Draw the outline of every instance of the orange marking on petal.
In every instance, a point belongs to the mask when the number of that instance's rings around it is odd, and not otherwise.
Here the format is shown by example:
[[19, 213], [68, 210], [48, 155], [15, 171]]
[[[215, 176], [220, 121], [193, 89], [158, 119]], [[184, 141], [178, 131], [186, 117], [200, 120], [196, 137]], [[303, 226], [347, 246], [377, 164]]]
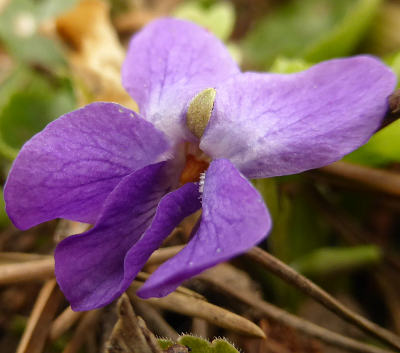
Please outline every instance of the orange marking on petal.
[[199, 159], [194, 155], [190, 154], [188, 154], [186, 158], [186, 163], [184, 168], [180, 177], [180, 182], [182, 185], [189, 182], [197, 182], [200, 180], [200, 176], [208, 167], [209, 166], [209, 162]]

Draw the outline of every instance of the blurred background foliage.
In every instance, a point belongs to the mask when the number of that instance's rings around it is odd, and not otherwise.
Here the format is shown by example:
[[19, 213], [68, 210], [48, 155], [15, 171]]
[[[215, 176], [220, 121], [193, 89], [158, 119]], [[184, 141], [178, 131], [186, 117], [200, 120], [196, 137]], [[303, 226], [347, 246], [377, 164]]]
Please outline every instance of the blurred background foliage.
[[[390, 0], [220, 0], [62, 0], [1, 0], [0, 5], [0, 161], [3, 183], [10, 166], [24, 142], [60, 115], [93, 101], [115, 101], [136, 110], [136, 105], [122, 89], [119, 71], [130, 36], [151, 20], [160, 16], [172, 16], [193, 21], [206, 28], [226, 43], [233, 56], [244, 70], [266, 71], [285, 74], [297, 72], [323, 60], [362, 53], [379, 56], [400, 77], [400, 1]], [[396, 283], [389, 291], [381, 288], [379, 283], [371, 284], [376, 270], [385, 271], [386, 254], [398, 264], [400, 192], [382, 192], [367, 183], [371, 171], [388, 172], [400, 178], [400, 121], [396, 121], [376, 133], [365, 146], [345, 157], [345, 161], [365, 166], [362, 182], [347, 175], [313, 172], [295, 176], [253, 181], [267, 202], [274, 221], [274, 230], [264, 245], [275, 255], [330, 290], [359, 300], [373, 319], [400, 332], [400, 298], [394, 300], [390, 293], [400, 293]], [[263, 287], [266, 298], [295, 311], [301, 311], [304, 298], [254, 265], [241, 263]], [[2, 203], [0, 207], [0, 226], [6, 230], [11, 228]], [[37, 243], [32, 243], [28, 250], [37, 250]], [[365, 287], [371, 292], [365, 297]], [[4, 251], [8, 246], [1, 243]]]

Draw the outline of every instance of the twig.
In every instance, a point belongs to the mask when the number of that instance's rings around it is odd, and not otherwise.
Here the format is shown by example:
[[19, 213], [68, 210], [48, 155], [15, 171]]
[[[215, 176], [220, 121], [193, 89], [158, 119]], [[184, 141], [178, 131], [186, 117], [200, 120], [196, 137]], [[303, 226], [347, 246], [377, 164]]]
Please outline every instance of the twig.
[[87, 335], [85, 345], [86, 350], [85, 353], [97, 353], [102, 352], [99, 347], [99, 344], [96, 331], [94, 330], [92, 330], [87, 333]]
[[342, 183], [343, 179], [350, 181], [359, 187], [363, 187], [373, 191], [393, 196], [400, 197], [400, 174], [382, 169], [377, 169], [360, 165], [350, 163], [342, 161], [338, 161], [327, 166], [311, 171], [305, 174], [312, 176], [316, 175], [331, 176], [335, 177], [335, 179], [331, 179], [332, 182], [337, 183]]
[[45, 258], [47, 259], [40, 260], [30, 261], [19, 263], [4, 265], [0, 265], [0, 285], [5, 284], [18, 283], [27, 281], [48, 279], [54, 276], [54, 262], [53, 258]]
[[[376, 237], [366, 229], [362, 228], [359, 224], [355, 222], [346, 214], [335, 208], [333, 204], [313, 187], [308, 187], [303, 194], [307, 197], [331, 227], [336, 231], [338, 235], [342, 237], [344, 241], [352, 245], [376, 243]], [[400, 263], [399, 258], [392, 253], [389, 249], [381, 247], [384, 260], [380, 266], [373, 271], [373, 278], [379, 287], [386, 299], [386, 303], [394, 325], [396, 333], [400, 334], [400, 301], [395, 287], [397, 283], [390, 278], [396, 278], [400, 270]]]
[[330, 310], [347, 321], [354, 324], [366, 332], [395, 348], [400, 349], [400, 337], [389, 331], [373, 323], [352, 311], [346, 307], [321, 288], [270, 254], [257, 247], [255, 247], [245, 254], [245, 255], [279, 277], [286, 282], [294, 286], [323, 305]]
[[[54, 259], [50, 256], [44, 256], [43, 259], [28, 260], [30, 255], [34, 258], [42, 255], [20, 253], [9, 256], [10, 261], [17, 261], [17, 259], [24, 262], [9, 263], [0, 265], [0, 285], [47, 279], [54, 276]], [[160, 249], [154, 252], [149, 261], [150, 264], [157, 264], [166, 260], [172, 257], [182, 249], [182, 246], [174, 246]]]
[[[205, 300], [205, 297], [200, 294], [185, 287], [181, 286], [179, 286], [176, 290], [176, 292], [189, 296], [191, 296], [198, 299]], [[136, 280], [139, 281], [146, 281], [150, 276], [150, 274], [145, 272], [139, 272], [136, 277]]]
[[63, 298], [62, 294], [58, 288], [55, 280], [50, 280], [45, 283], [40, 292], [36, 301], [32, 312], [29, 318], [27, 326], [17, 349], [17, 353], [39, 353], [43, 351], [45, 343], [50, 327], [50, 323], [54, 316]]
[[204, 280], [231, 296], [251, 307], [256, 309], [258, 313], [265, 315], [265, 316], [283, 324], [294, 328], [307, 335], [318, 339], [332, 346], [338, 347], [352, 352], [363, 353], [394, 353], [394, 352], [367, 344], [365, 344], [326, 329], [301, 318], [291, 314], [248, 293], [240, 292], [236, 290], [226, 283], [222, 283], [214, 277], [203, 273], [198, 276], [199, 279]]
[[71, 340], [68, 344], [63, 351], [63, 353], [77, 353], [84, 343], [86, 339], [86, 332], [93, 328], [97, 322], [100, 316], [101, 310], [92, 310], [94, 311], [85, 312]]
[[154, 252], [148, 260], [145, 266], [150, 265], [158, 264], [165, 261], [174, 256], [180, 251], [182, 250], [184, 246], [180, 245], [176, 245], [178, 246], [173, 246], [162, 248], [159, 249]]
[[[186, 315], [194, 317], [202, 318], [220, 327], [226, 328], [239, 333], [260, 338], [265, 338], [264, 332], [256, 325], [247, 319], [222, 308], [197, 298], [176, 292], [174, 292], [163, 298], [155, 298], [147, 299], [146, 302], [153, 305], [164, 309], [174, 311]], [[135, 296], [136, 290], [143, 284], [135, 280], [126, 293], [134, 300], [141, 300]]]
[[84, 312], [77, 312], [73, 311], [69, 305], [53, 322], [50, 329], [49, 338], [51, 341], [55, 341], [60, 337], [74, 325], [74, 323], [80, 319], [83, 313]]
[[194, 335], [201, 337], [208, 337], [209, 326], [207, 321], [203, 319], [199, 318], [193, 318], [192, 321], [192, 326], [191, 333]]
[[19, 252], [0, 252], [0, 263], [5, 264], [22, 262], [38, 260], [49, 258], [49, 256], [47, 255], [36, 254]]

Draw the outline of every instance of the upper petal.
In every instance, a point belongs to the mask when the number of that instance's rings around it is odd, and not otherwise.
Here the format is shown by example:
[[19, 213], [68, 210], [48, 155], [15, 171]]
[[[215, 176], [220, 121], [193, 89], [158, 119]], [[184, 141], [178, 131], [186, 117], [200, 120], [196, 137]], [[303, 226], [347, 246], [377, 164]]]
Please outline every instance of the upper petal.
[[26, 143], [13, 164], [6, 183], [4, 192], [7, 213], [17, 227], [26, 229], [39, 223], [60, 217], [83, 222], [94, 223], [101, 209], [103, 202], [123, 177], [157, 160], [170, 147], [164, 135], [148, 122], [141, 118], [135, 113], [119, 105], [111, 103], [93, 103], [83, 108], [64, 115], [50, 124]]
[[167, 18], [153, 21], [132, 38], [122, 70], [122, 78], [124, 87], [138, 104], [142, 114], [157, 127], [173, 139], [177, 140], [190, 136], [185, 124], [184, 114], [188, 101], [205, 88], [213, 87], [230, 76], [239, 72], [239, 69], [222, 43], [208, 31], [192, 23], [181, 20]]
[[137, 293], [143, 298], [164, 296], [170, 293], [183, 281], [214, 265], [227, 260], [249, 249], [261, 241], [268, 233], [271, 227], [271, 219], [260, 195], [247, 179], [227, 160], [220, 159], [212, 162], [206, 173], [202, 198], [203, 211], [200, 225], [198, 230], [185, 248], [175, 256], [160, 266], [145, 283], [143, 287]]
[[103, 210], [94, 228], [82, 234], [71, 236], [59, 243], [55, 253], [57, 281], [74, 310], [89, 310], [106, 305], [123, 293], [143, 266], [152, 252], [160, 246], [162, 242], [179, 222], [185, 217], [196, 211], [200, 206], [197, 187], [193, 184], [187, 184], [178, 190], [168, 193], [174, 183], [174, 178], [169, 177], [170, 167], [167, 162], [161, 162], [144, 168], [124, 178], [109, 196], [105, 203]]
[[332, 60], [321, 63], [304, 72], [288, 75], [247, 73], [236, 76], [218, 87], [213, 113], [201, 141], [200, 148], [215, 158], [229, 158], [248, 178], [258, 178], [297, 173], [326, 165], [337, 160], [366, 142], [379, 126], [388, 106], [387, 99], [394, 88], [396, 79], [392, 71], [376, 59], [366, 56], [359, 56], [354, 58]]

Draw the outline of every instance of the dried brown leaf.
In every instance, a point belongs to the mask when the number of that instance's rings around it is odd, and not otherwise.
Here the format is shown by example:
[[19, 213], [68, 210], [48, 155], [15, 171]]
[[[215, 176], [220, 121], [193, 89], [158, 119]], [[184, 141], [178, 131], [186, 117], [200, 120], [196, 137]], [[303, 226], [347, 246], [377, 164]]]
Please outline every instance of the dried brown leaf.
[[121, 67], [125, 54], [109, 18], [109, 9], [105, 2], [97, 0], [81, 0], [76, 7], [59, 17], [56, 21], [56, 28], [58, 33], [71, 49], [68, 58], [80, 86], [86, 86], [81, 91], [81, 104], [83, 105], [93, 101], [109, 101], [116, 102], [136, 110], [137, 106], [123, 88], [121, 82]]
[[176, 344], [169, 347], [165, 350], [162, 352], [169, 353], [189, 353], [190, 351], [188, 347], [178, 344]]
[[167, 337], [174, 340], [177, 340], [179, 336], [177, 332], [167, 323], [160, 312], [155, 308], [147, 303], [143, 301], [134, 301], [133, 304], [135, 308], [137, 314], [142, 317], [146, 322], [149, 328], [156, 334], [161, 337]]
[[118, 313], [119, 319], [113, 330], [110, 338], [106, 346], [106, 353], [162, 353], [156, 338], [147, 328], [143, 320], [135, 315], [133, 308], [127, 295], [123, 294], [118, 302]]

